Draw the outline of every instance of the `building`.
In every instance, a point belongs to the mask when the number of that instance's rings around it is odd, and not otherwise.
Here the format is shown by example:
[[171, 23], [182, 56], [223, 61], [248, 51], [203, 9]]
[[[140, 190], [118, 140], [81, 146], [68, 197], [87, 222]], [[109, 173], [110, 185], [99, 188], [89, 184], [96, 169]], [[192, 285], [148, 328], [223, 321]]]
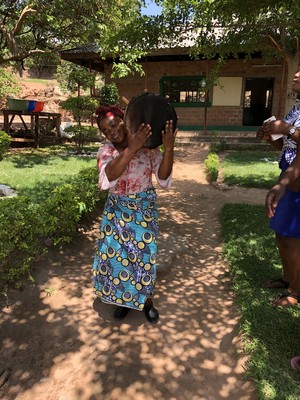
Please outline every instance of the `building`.
[[178, 125], [181, 130], [233, 130], [242, 131], [253, 130], [269, 117], [274, 114], [277, 118], [283, 117], [285, 104], [286, 83], [283, 60], [275, 59], [271, 62], [265, 63], [260, 54], [253, 54], [252, 59], [246, 58], [242, 53], [238, 59], [228, 59], [220, 71], [218, 83], [207, 91], [207, 83], [206, 79], [216, 64], [217, 60], [195, 60], [190, 57], [186, 48], [162, 49], [158, 50], [139, 61], [145, 72], [143, 77], [135, 75], [117, 79], [111, 79], [112, 67], [112, 59], [102, 59], [100, 49], [96, 46], [92, 45], [60, 52], [62, 59], [96, 70], [104, 74], [106, 83], [116, 82], [120, 96], [129, 100], [145, 90], [168, 97], [174, 106], [179, 117]]

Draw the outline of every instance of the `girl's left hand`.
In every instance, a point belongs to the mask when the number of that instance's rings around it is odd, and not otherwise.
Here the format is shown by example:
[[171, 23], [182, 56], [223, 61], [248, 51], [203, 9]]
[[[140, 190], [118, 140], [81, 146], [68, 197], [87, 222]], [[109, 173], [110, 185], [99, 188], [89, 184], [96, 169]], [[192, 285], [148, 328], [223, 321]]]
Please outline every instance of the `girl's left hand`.
[[165, 131], [162, 131], [162, 138], [163, 144], [165, 151], [173, 150], [175, 145], [175, 140], [178, 130], [177, 128], [173, 133], [173, 122], [171, 119], [170, 121], [166, 121]]

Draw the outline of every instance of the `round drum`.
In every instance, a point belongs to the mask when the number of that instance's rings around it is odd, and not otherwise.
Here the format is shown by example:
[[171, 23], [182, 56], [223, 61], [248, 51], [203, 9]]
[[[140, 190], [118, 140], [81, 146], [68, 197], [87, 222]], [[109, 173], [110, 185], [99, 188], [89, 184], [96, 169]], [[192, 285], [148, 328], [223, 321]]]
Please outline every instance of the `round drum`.
[[167, 99], [159, 95], [147, 92], [146, 92], [131, 99], [125, 110], [124, 121], [125, 126], [129, 128], [131, 132], [136, 132], [141, 123], [151, 124], [152, 132], [152, 136], [146, 141], [145, 147], [152, 148], [159, 147], [162, 143], [162, 135], [161, 133], [165, 128], [166, 121], [171, 120], [173, 121], [173, 130], [175, 131], [177, 124], [177, 115], [173, 106], [169, 103]]

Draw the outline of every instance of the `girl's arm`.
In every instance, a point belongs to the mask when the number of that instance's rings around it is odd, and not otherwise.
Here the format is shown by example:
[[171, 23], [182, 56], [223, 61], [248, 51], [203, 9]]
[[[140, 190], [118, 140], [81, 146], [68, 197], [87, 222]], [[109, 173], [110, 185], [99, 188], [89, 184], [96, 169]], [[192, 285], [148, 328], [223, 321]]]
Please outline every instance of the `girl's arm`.
[[178, 131], [177, 129], [173, 133], [173, 121], [166, 121], [166, 126], [164, 132], [163, 130], [162, 135], [164, 150], [163, 157], [162, 161], [158, 170], [158, 178], [162, 180], [166, 180], [171, 174], [173, 166], [174, 156], [174, 148], [176, 135]]
[[108, 180], [113, 181], [117, 180], [123, 173], [131, 160], [134, 156], [137, 151], [143, 147], [147, 140], [151, 135], [151, 126], [147, 125], [141, 124], [136, 133], [132, 134], [128, 128], [126, 128], [127, 135], [128, 145], [120, 154], [107, 164], [105, 171]]

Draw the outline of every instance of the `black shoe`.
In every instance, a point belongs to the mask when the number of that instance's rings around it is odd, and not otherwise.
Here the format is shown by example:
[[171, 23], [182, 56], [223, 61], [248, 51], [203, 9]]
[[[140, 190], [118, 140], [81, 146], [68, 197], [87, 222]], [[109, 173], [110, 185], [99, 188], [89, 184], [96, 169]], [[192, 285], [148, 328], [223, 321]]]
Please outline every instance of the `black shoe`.
[[129, 308], [125, 307], [121, 307], [119, 306], [115, 309], [114, 314], [114, 319], [119, 321], [120, 320], [124, 319], [127, 315], [129, 311]]
[[159, 315], [157, 309], [152, 305], [154, 304], [149, 304], [151, 305], [145, 305], [144, 309], [147, 320], [151, 323], [156, 323], [159, 319]]

